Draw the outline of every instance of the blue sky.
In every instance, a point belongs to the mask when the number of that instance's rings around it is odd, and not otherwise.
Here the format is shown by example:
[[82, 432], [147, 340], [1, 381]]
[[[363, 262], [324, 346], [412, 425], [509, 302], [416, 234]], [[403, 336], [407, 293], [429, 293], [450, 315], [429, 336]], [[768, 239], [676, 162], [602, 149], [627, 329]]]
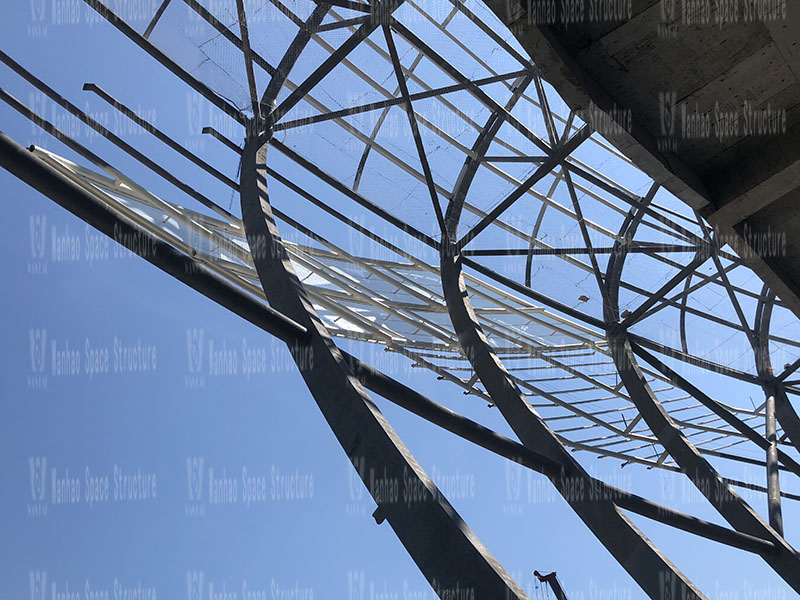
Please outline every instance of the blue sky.
[[[434, 598], [432, 592], [386, 523], [378, 527], [370, 516], [375, 506], [323, 419], [281, 343], [117, 246], [3, 170], [0, 187], [8, 228], [0, 240], [4, 339], [0, 364], [4, 414], [0, 422], [0, 463], [4, 479], [0, 501], [0, 598], [27, 598], [37, 584], [82, 598], [141, 588], [142, 597], [185, 598], [191, 590], [257, 598]], [[379, 400], [379, 404], [419, 461], [490, 550], [535, 598], [532, 570], [556, 570], [571, 598], [640, 598], [641, 592], [545, 481]], [[196, 187], [225, 207], [239, 208], [230, 191], [115, 117], [101, 101], [80, 90], [83, 82], [94, 82], [156, 120], [157, 124], [234, 177], [237, 166], [230, 153], [210, 139], [198, 137], [194, 124], [208, 107], [188, 104], [186, 87], [104, 22], [90, 21], [83, 2], [9, 2], [0, 25], [2, 49], [75, 103], [105, 121], [141, 149], [167, 157], [170, 172], [191, 177]], [[635, 521], [710, 598], [792, 597], [792, 593], [760, 559], [635, 517]], [[670, 475], [579, 455], [594, 475], [699, 516], [720, 522], [685, 482]], [[462, 391], [373, 347], [342, 343], [360, 357], [378, 357], [393, 375], [433, 398], [507, 433], [495, 414], [474, 403], [465, 406]], [[60, 116], [80, 140], [154, 192], [175, 195], [174, 190], [95, 135]], [[0, 108], [0, 129], [24, 145], [34, 143], [71, 157], [65, 148], [3, 104]], [[1, 67], [1, 87], [52, 116], [53, 108], [7, 68]], [[231, 373], [214, 373], [207, 362], [210, 344], [237, 358]], [[236, 500], [217, 504], [208, 496], [211, 474], [223, 486], [236, 486]], [[75, 503], [53, 502], [53, 471], [59, 485], [78, 486], [81, 495]], [[798, 508], [790, 501], [783, 503], [787, 540], [797, 536]], [[737, 478], [762, 482], [761, 472], [725, 465]], [[761, 494], [744, 494], [763, 515], [766, 502]], [[43, 497], [34, 485], [43, 469], [47, 473]], [[52, 348], [72, 363], [54, 366]], [[202, 365], [189, 355], [198, 345], [204, 349]], [[134, 481], [141, 498], [118, 486]], [[699, 380], [712, 390], [718, 380], [703, 375]], [[35, 353], [46, 348], [42, 373]], [[199, 497], [191, 480], [203, 474]], [[43, 241], [34, 236], [38, 227], [47, 232]], [[54, 254], [54, 241], [66, 251]]]

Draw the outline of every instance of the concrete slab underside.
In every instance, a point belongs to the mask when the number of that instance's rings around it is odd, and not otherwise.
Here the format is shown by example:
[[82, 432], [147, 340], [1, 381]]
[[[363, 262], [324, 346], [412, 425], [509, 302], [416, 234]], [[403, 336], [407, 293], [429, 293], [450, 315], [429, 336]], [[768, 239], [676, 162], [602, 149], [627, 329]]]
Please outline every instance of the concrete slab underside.
[[[800, 2], [682, 2], [675, 0], [635, 0], [609, 3], [585, 2], [583, 18], [564, 27], [563, 3], [555, 3], [555, 13], [542, 25], [541, 17], [528, 13], [539, 3], [515, 0], [485, 0], [511, 30], [569, 106], [588, 122], [608, 123], [611, 118], [620, 126], [596, 128], [645, 172], [709, 220], [729, 240], [746, 263], [774, 290], [780, 299], [800, 318], [800, 124]], [[621, 6], [623, 18], [600, 18], [589, 10], [606, 5]]]

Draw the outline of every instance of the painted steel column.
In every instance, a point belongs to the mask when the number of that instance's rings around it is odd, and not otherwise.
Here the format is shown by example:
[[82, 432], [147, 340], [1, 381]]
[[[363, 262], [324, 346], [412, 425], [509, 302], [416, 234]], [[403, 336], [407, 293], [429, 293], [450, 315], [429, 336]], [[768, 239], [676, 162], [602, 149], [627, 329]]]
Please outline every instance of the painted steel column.
[[777, 435], [775, 412], [775, 392], [767, 394], [765, 407], [766, 417], [766, 437], [770, 445], [766, 451], [768, 500], [768, 512], [770, 525], [782, 536], [783, 532], [783, 526], [780, 496], [780, 488], [778, 462]]
[[[783, 524], [780, 497], [780, 487], [778, 463], [779, 457], [777, 427], [777, 406], [779, 397], [783, 409], [781, 423], [785, 431], [794, 432], [793, 426], [797, 426], [796, 415], [786, 414], [786, 404], [791, 408], [782, 381], [775, 379], [771, 362], [769, 338], [772, 312], [774, 307], [775, 295], [765, 283], [762, 289], [756, 309], [754, 324], [755, 339], [753, 344], [758, 375], [766, 382], [762, 386], [765, 393], [765, 434], [768, 444], [766, 452], [767, 498], [769, 523], [779, 534], [783, 536]], [[790, 436], [792, 442], [797, 448], [798, 444], [797, 436]]]
[[[357, 469], [359, 475], [378, 505], [376, 521], [387, 520], [423, 574], [441, 597], [459, 590], [478, 598], [526, 598], [525, 594], [477, 538], [425, 473], [363, 388], [330, 337], [294, 271], [275, 224], [264, 176], [267, 145], [264, 138], [252, 136], [245, 144], [240, 185], [242, 215], [247, 239], [258, 275], [270, 305], [284, 315], [294, 315], [293, 319], [309, 331], [305, 344], [288, 343], [289, 349], [309, 389], [337, 439]], [[406, 494], [407, 489], [413, 492], [413, 497]]]

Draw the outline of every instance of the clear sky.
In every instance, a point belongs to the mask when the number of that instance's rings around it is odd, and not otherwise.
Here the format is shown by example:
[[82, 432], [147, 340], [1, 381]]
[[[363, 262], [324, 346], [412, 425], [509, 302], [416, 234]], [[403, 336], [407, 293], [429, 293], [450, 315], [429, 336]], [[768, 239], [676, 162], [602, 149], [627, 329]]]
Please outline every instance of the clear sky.
[[[229, 598], [434, 598], [433, 593], [386, 523], [377, 526], [371, 516], [375, 507], [297, 373], [283, 344], [120, 248], [6, 172], [0, 170], [0, 193], [7, 227], [0, 238], [2, 293], [0, 464], [3, 479], [0, 497], [0, 598], [29, 598], [44, 584], [47, 598], [187, 598], [197, 591]], [[642, 593], [543, 478], [506, 462], [379, 400], [379, 404], [410, 449], [489, 549], [534, 598], [540, 596], [531, 572], [555, 570], [571, 598], [640, 598]], [[238, 213], [238, 198], [125, 122], [98, 99], [80, 90], [84, 82], [96, 82], [235, 178], [237, 166], [230, 152], [196, 132], [207, 106], [194, 104], [180, 82], [77, 0], [12, 0], [5, 3], [0, 28], [0, 49], [140, 148], [164, 157], [171, 173], [189, 174], [205, 194]], [[635, 517], [635, 521], [710, 598], [791, 598], [794, 594], [759, 558]], [[720, 522], [686, 482], [668, 474], [577, 454], [594, 475], [685, 511]], [[178, 193], [59, 111], [3, 65], [0, 69], [0, 86], [60, 124], [138, 182], [163, 195]], [[378, 357], [393, 375], [443, 403], [508, 433], [492, 411], [472, 402], [466, 405], [461, 390], [374, 348], [346, 342], [342, 345], [365, 358]], [[67, 156], [74, 155], [5, 105], [1, 105], [0, 129], [24, 145], [35, 143]], [[193, 362], [192, 350], [212, 344], [237, 356], [235, 372], [218, 375]], [[787, 540], [797, 539], [799, 510], [788, 500], [783, 508]], [[761, 483], [764, 474], [728, 463], [726, 474]], [[209, 479], [237, 493], [219, 504], [209, 496]], [[766, 503], [764, 495], [743, 493], [763, 515]], [[718, 379], [701, 375], [705, 387], [730, 392]], [[797, 492], [796, 483], [784, 476], [785, 488]]]

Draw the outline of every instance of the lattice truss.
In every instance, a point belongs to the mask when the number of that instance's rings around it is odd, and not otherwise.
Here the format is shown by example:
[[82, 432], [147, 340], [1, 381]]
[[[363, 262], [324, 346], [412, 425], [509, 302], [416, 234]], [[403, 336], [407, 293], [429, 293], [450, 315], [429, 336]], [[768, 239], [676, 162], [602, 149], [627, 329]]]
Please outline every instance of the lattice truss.
[[[378, 19], [376, 6], [345, 0], [321, 4], [311, 1], [166, 0], [149, 23], [127, 25], [100, 2], [85, 0], [133, 40], [179, 74], [220, 111], [214, 123], [197, 123], [236, 155], [249, 120], [268, 113], [272, 132], [266, 175], [275, 214], [292, 263], [320, 318], [332, 336], [378, 344], [464, 390], [465, 402], [495, 403], [459, 343], [443, 291], [439, 257], [445, 243], [458, 251], [470, 300], [486, 339], [520, 390], [565, 447], [621, 461], [677, 471], [682, 469], [647, 424], [621, 378], [607, 334], [611, 323], [622, 323], [654, 399], [702, 456], [764, 466], [765, 386], [772, 386], [780, 406], [777, 436], [783, 470], [799, 471], [793, 429], [800, 426], [788, 397], [800, 394], [795, 370], [800, 364], [800, 323], [698, 215], [648, 177], [590, 126], [591, 114], [572, 112], [541, 77], [533, 61], [483, 2], [452, 0], [423, 5], [411, 0], [381, 4], [391, 16]], [[89, 162], [84, 167], [40, 147], [34, 154], [96, 198], [103, 206], [135, 223], [254, 298], [265, 299], [240, 218], [134, 149], [3, 54], [2, 61], [66, 110], [174, 185], [187, 200], [156, 197], [2, 90], [2, 99], [60, 139]], [[237, 193], [240, 183], [184, 147], [95, 84], [84, 87]], [[706, 371], [727, 377], [733, 385], [724, 402], [710, 397], [701, 382]], [[264, 107], [259, 92], [289, 69], [274, 102]], [[303, 31], [309, 39], [297, 55], [291, 46]], [[766, 487], [726, 478], [727, 483], [766, 491]], [[217, 123], [229, 118], [232, 134], [224, 135]]]

